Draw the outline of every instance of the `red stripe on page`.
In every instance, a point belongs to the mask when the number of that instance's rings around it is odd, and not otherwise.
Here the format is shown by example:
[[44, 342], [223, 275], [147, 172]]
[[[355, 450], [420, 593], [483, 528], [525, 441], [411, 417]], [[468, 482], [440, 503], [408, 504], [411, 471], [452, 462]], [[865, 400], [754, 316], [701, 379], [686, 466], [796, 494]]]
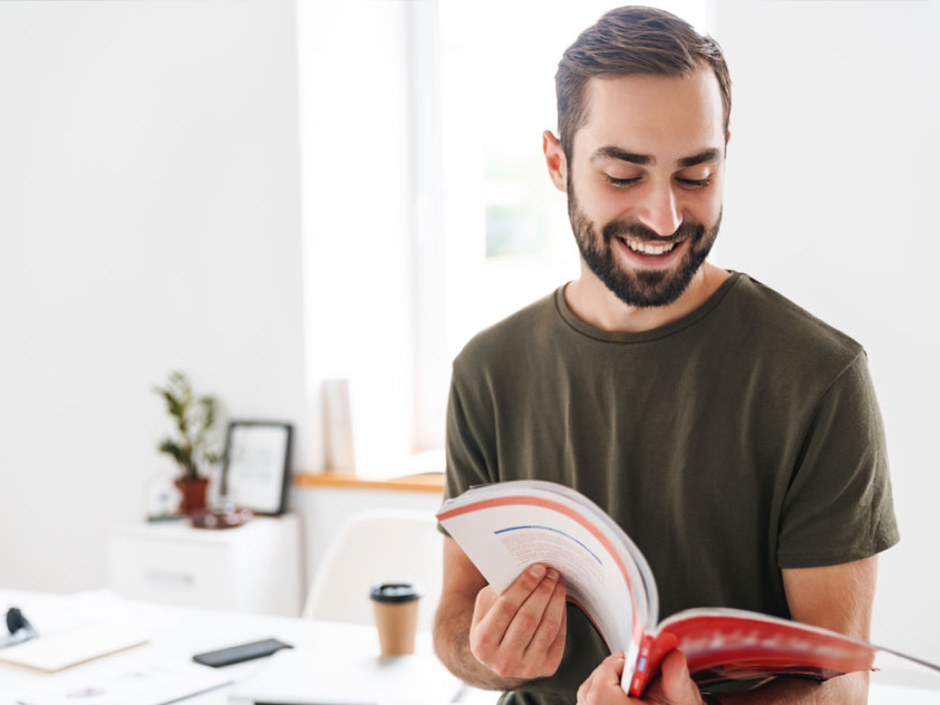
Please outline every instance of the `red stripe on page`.
[[644, 629], [639, 620], [634, 599], [632, 583], [626, 567], [611, 541], [593, 524], [583, 517], [580, 513], [561, 503], [546, 499], [535, 497], [516, 496], [493, 498], [479, 501], [439, 513], [436, 518], [441, 521], [457, 516], [480, 510], [498, 506], [521, 505], [538, 506], [554, 510], [572, 519], [586, 529], [599, 541], [614, 561], [621, 573], [626, 583], [630, 596], [633, 621], [633, 638], [636, 644], [640, 644], [644, 633]]

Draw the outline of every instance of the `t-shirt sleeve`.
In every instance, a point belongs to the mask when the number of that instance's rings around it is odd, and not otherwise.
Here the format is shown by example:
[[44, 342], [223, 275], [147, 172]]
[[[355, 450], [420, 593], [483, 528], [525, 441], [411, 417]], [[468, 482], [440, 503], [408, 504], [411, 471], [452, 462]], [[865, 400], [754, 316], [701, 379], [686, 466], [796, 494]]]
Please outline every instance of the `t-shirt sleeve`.
[[899, 540], [893, 505], [883, 424], [864, 352], [860, 352], [823, 395], [807, 428], [794, 471], [781, 508], [777, 564], [782, 568], [812, 567], [839, 564], [868, 557], [888, 548]]
[[[461, 368], [455, 363], [448, 402], [446, 424], [446, 469], [444, 493], [444, 499], [458, 496], [470, 487], [494, 482], [491, 472], [493, 450], [487, 440], [492, 437], [491, 408], [487, 408], [482, 381], [475, 384], [470, 383], [461, 372]], [[440, 525], [439, 530], [446, 534]]]

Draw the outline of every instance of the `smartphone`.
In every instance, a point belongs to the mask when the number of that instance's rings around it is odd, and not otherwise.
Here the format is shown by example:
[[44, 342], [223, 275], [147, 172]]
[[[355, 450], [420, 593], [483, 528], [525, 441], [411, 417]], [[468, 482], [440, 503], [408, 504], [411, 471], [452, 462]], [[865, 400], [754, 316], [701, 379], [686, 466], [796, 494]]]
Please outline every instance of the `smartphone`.
[[214, 667], [221, 667], [270, 655], [283, 648], [294, 648], [289, 644], [273, 638], [238, 645], [218, 650], [198, 654], [193, 656], [194, 661], [201, 664]]

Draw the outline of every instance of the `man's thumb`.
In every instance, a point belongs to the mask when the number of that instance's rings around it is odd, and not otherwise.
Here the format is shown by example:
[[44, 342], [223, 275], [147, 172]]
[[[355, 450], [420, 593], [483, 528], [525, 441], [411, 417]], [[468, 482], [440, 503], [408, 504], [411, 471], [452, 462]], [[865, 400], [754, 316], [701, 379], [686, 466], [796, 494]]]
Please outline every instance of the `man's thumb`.
[[682, 651], [676, 650], [669, 654], [663, 662], [662, 669], [662, 681], [663, 693], [668, 702], [678, 705], [694, 704], [701, 703], [701, 699], [698, 688], [692, 680], [689, 673], [685, 656]]

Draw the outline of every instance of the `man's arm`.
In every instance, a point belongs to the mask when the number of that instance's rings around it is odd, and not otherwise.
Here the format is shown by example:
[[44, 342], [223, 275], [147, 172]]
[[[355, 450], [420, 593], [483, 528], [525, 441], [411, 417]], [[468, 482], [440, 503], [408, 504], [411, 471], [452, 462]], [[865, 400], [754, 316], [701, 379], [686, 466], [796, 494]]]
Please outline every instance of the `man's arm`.
[[[783, 580], [791, 615], [795, 621], [825, 628], [868, 641], [877, 569], [877, 555], [845, 564], [824, 567], [783, 570]], [[854, 673], [838, 677], [821, 684], [795, 679], [783, 678], [751, 692], [720, 696], [721, 705], [773, 705], [779, 704], [806, 705], [854, 705], [867, 703], [868, 673]], [[610, 674], [622, 672], [622, 660], [609, 659], [601, 664], [579, 691], [578, 703], [609, 703], [613, 705], [640, 703], [654, 703], [658, 705], [700, 705], [701, 701], [687, 686], [691, 679], [683, 668], [682, 660], [677, 658], [675, 667], [667, 670], [664, 663], [663, 677], [654, 683], [642, 700], [628, 698], [619, 687], [619, 681]], [[680, 694], [671, 698], [670, 693]]]
[[[868, 558], [839, 565], [814, 568], [786, 569], [782, 571], [786, 595], [792, 618], [796, 621], [821, 627], [867, 641], [870, 637], [870, 624], [877, 574], [877, 555]], [[783, 679], [753, 693], [722, 697], [721, 702], [728, 705], [759, 703], [813, 703], [817, 705], [834, 705], [846, 703], [867, 703], [868, 673], [854, 673], [838, 677], [821, 684]]]
[[566, 631], [565, 594], [564, 582], [557, 572], [539, 565], [530, 566], [501, 596], [494, 591], [452, 538], [444, 538], [444, 572], [441, 599], [435, 618], [434, 633], [435, 650], [443, 663], [456, 675], [470, 685], [488, 689], [512, 689], [531, 679], [552, 675], [557, 669], [563, 655]]

